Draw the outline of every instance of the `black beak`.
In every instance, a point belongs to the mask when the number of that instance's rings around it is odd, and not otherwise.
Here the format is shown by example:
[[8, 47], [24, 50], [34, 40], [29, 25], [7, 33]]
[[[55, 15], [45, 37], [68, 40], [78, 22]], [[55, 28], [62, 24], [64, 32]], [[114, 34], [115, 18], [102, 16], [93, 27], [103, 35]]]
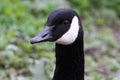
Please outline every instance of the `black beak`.
[[49, 41], [53, 41], [52, 31], [53, 27], [54, 26], [45, 26], [44, 30], [35, 37], [30, 40], [31, 45], [32, 44], [42, 42]]

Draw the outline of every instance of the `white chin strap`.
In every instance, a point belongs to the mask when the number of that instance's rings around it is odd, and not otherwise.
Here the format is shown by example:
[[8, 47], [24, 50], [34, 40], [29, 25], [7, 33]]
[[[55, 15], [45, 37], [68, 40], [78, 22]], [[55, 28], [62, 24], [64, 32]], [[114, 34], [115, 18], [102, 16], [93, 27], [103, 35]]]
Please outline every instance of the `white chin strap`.
[[72, 20], [71, 26], [70, 27], [68, 31], [64, 34], [63, 34], [62, 38], [61, 36], [58, 40], [54, 41], [59, 44], [68, 45], [73, 43], [76, 39], [78, 35], [79, 28], [80, 26], [79, 27], [78, 17], [76, 16], [74, 16]]

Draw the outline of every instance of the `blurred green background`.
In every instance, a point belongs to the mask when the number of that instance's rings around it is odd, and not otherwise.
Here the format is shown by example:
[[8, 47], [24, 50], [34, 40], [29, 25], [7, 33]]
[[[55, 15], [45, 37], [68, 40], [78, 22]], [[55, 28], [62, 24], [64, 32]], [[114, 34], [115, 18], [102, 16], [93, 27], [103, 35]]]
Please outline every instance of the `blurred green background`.
[[71, 8], [75, 10], [80, 15], [82, 22], [84, 30], [84, 41], [85, 49], [84, 47], [85, 55], [85, 80], [120, 80], [120, 0], [99, 0], [101, 1], [95, 0], [0, 0], [0, 80], [51, 80], [53, 74], [54, 68], [55, 59], [54, 55], [54, 43], [41, 43], [33, 45], [29, 44], [30, 39], [42, 30], [48, 16], [51, 11], [58, 8]]

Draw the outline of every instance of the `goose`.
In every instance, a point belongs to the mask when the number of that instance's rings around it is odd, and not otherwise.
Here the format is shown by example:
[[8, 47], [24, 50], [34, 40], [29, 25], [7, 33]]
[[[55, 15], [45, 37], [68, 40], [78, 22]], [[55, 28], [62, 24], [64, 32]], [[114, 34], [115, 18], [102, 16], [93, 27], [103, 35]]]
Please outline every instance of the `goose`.
[[50, 15], [49, 15], [44, 28], [42, 32], [41, 32], [35, 37], [30, 40], [31, 45], [32, 44], [42, 42], [51, 41], [49, 42], [54, 42], [56, 43], [55, 48], [55, 55], [56, 59], [54, 75], [52, 80], [84, 80], [84, 50], [83, 33], [82, 24], [80, 19], [78, 15], [74, 10], [66, 8], [60, 8], [51, 12]]

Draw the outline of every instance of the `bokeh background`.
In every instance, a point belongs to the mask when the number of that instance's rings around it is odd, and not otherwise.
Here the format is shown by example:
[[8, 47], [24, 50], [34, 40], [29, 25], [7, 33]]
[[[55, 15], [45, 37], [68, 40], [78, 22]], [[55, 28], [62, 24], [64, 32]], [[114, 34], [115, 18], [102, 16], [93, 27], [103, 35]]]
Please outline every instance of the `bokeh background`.
[[37, 34], [42, 30], [48, 16], [51, 11], [58, 8], [71, 8], [75, 10], [80, 15], [82, 22], [84, 30], [84, 37], [85, 65], [85, 80], [120, 80], [120, 0], [0, 0], [0, 80], [51, 80], [53, 74], [54, 68], [55, 59], [54, 48], [55, 43], [41, 43], [33, 45], [30, 44], [30, 38], [31, 38]]

